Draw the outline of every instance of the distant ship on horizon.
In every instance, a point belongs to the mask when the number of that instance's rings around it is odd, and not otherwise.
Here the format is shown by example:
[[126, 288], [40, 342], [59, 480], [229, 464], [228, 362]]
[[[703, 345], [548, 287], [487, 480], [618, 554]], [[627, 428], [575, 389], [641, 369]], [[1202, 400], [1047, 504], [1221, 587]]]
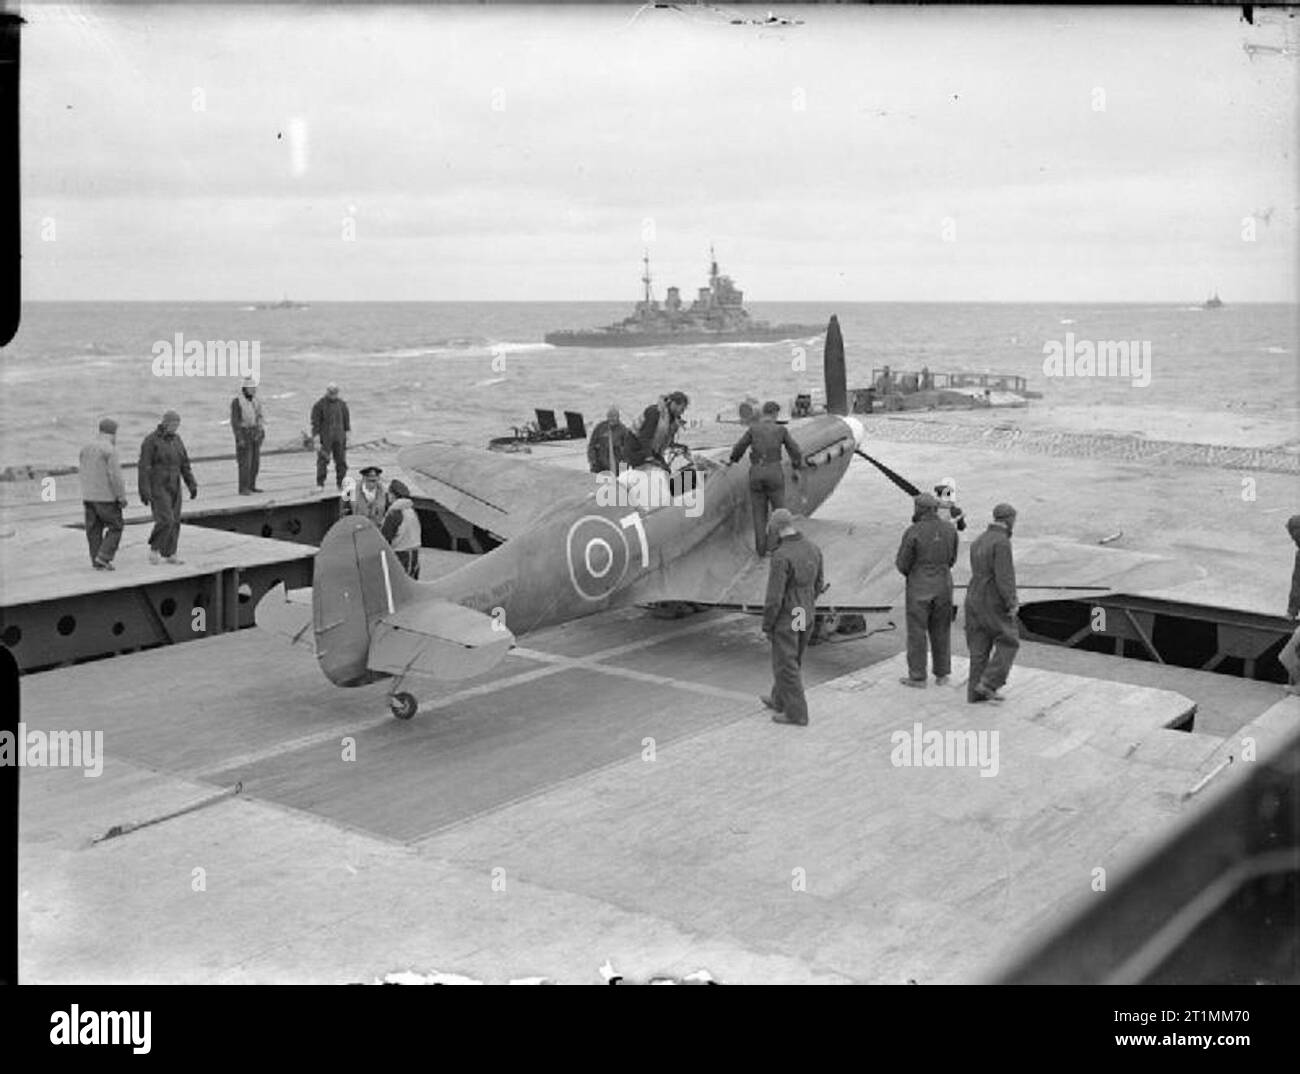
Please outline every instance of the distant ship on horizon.
[[254, 305], [253, 309], [258, 310], [281, 310], [288, 309], [297, 310], [310, 308], [307, 304], [290, 301], [287, 296], [278, 302], [272, 303], [258, 303]]
[[1203, 309], [1217, 309], [1223, 307], [1224, 304], [1216, 292], [1212, 296], [1203, 303]]
[[743, 292], [737, 289], [729, 276], [720, 274], [714, 253], [711, 247], [709, 285], [699, 289], [695, 301], [688, 307], [683, 304], [678, 286], [669, 287], [663, 304], [652, 297], [648, 252], [643, 255], [643, 298], [631, 315], [620, 322], [600, 328], [552, 331], [545, 334], [544, 342], [561, 347], [625, 347], [718, 342], [766, 342], [823, 334], [825, 324], [777, 324], [753, 320], [743, 306]]

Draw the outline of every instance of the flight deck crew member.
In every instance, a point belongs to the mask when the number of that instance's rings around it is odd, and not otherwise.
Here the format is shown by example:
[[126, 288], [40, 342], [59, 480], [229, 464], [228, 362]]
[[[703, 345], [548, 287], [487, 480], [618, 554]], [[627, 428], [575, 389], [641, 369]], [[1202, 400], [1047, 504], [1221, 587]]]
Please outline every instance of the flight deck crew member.
[[1278, 660], [1286, 670], [1288, 678], [1287, 693], [1294, 695], [1300, 695], [1300, 628], [1297, 628], [1283, 646], [1278, 655]]
[[913, 521], [904, 534], [896, 558], [896, 567], [906, 578], [906, 609], [908, 677], [900, 679], [906, 685], [921, 688], [926, 686], [927, 637], [937, 684], [946, 686], [951, 671], [952, 569], [958, 554], [958, 535], [952, 524], [938, 517], [938, 499], [923, 492], [916, 497]]
[[164, 414], [158, 427], [146, 437], [142, 444], [138, 468], [138, 490], [142, 502], [152, 510], [154, 525], [148, 541], [150, 562], [156, 564], [162, 559], [171, 564], [184, 563], [176, 555], [179, 537], [182, 499], [181, 492], [182, 481], [188, 489], [192, 500], [197, 496], [197, 488], [186, 449], [177, 432], [181, 419], [177, 412], [170, 410]]
[[938, 501], [938, 513], [941, 520], [945, 517], [954, 524], [958, 532], [963, 532], [967, 525], [962, 509], [955, 502], [956, 486], [954, 478], [944, 478], [939, 485], [935, 485], [935, 495]]
[[682, 417], [690, 401], [684, 392], [675, 391], [646, 408], [639, 423], [629, 440], [629, 462], [634, 468], [650, 464], [665, 470], [669, 469], [664, 453], [683, 424]]
[[85, 529], [92, 564], [96, 569], [115, 570], [112, 562], [124, 528], [123, 509], [127, 504], [126, 492], [115, 444], [117, 422], [108, 417], [99, 421], [97, 439], [84, 447], [80, 451], [78, 473], [83, 502]]
[[311, 413], [311, 433], [316, 442], [317, 454], [316, 482], [318, 489], [323, 489], [331, 456], [335, 464], [336, 486], [341, 490], [344, 478], [347, 472], [346, 451], [350, 429], [350, 417], [348, 405], [340, 398], [338, 385], [330, 382], [327, 386], [325, 395], [314, 404]]
[[619, 408], [611, 405], [604, 420], [597, 424], [592, 433], [586, 452], [591, 473], [613, 472], [616, 477], [621, 468], [627, 465], [629, 452], [627, 442], [631, 431], [622, 423]]
[[767, 525], [769, 504], [772, 509], [785, 507], [785, 482], [781, 459], [782, 447], [788, 453], [793, 468], [797, 470], [802, 467], [802, 452], [787, 427], [775, 421], [781, 407], [774, 401], [763, 403], [761, 419], [750, 426], [732, 449], [729, 465], [738, 461], [746, 450], [750, 450], [751, 462], [749, 484], [756, 553], [761, 557], [769, 552]]
[[381, 527], [393, 500], [388, 489], [379, 479], [383, 469], [375, 465], [369, 465], [361, 469], [362, 480], [342, 502], [342, 514], [359, 516], [369, 518], [377, 527]]
[[807, 705], [801, 675], [802, 657], [814, 628], [816, 599], [825, 590], [822, 554], [815, 544], [795, 530], [792, 513], [783, 507], [772, 512], [768, 525], [778, 545], [772, 555], [763, 618], [763, 632], [771, 640], [774, 683], [770, 695], [759, 697], [763, 704], [773, 711], [773, 722], [803, 726], [808, 724]]
[[1011, 542], [1016, 515], [1013, 506], [1003, 503], [994, 508], [993, 521], [985, 532], [973, 542], [970, 549], [971, 573], [965, 604], [965, 628], [970, 661], [967, 702], [1003, 701], [997, 691], [1005, 683], [1020, 644], [1016, 616], [1019, 609]]
[[1287, 610], [1287, 617], [1294, 619], [1300, 616], [1300, 515], [1295, 515], [1290, 517], [1287, 523], [1287, 529], [1297, 548], [1294, 564]]
[[389, 492], [392, 502], [381, 524], [381, 534], [389, 543], [406, 572], [412, 579], [419, 579], [419, 552], [421, 545], [421, 526], [408, 489], [402, 481], [395, 479], [389, 484]]
[[230, 423], [235, 438], [238, 473], [238, 489], [240, 496], [262, 492], [255, 486], [260, 466], [260, 450], [264, 437], [264, 423], [262, 403], [256, 395], [256, 383], [251, 379], [245, 379], [240, 391], [232, 401]]

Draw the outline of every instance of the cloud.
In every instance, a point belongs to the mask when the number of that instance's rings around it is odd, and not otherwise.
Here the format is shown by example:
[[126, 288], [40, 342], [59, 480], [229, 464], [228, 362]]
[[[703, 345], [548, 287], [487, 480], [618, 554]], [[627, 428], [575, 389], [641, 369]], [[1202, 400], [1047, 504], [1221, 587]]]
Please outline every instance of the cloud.
[[[960, 263], [979, 276], [978, 289], [1009, 299], [1039, 283], [1014, 266], [1050, 262], [1064, 243], [1112, 265], [1115, 297], [1154, 283], [1117, 253], [1144, 243], [1152, 265], [1176, 265], [1189, 253], [1238, 266], [1240, 290], [1283, 299], [1295, 294], [1293, 215], [1243, 260], [1238, 222], [1258, 204], [1290, 204], [1297, 177], [1289, 146], [1297, 116], [1291, 68], [1248, 61], [1234, 12], [956, 9], [806, 9], [804, 26], [778, 32], [700, 23], [654, 9], [630, 24], [625, 10], [574, 8], [475, 9], [35, 8], [25, 38], [22, 177], [29, 294], [59, 297], [217, 297], [228, 280], [250, 295], [246, 265], [273, 260], [302, 296], [390, 297], [388, 264], [402, 264], [437, 295], [484, 287], [469, 297], [624, 296], [620, 267], [639, 258], [644, 221], [654, 221], [656, 261], [689, 287], [709, 240], [722, 244], [737, 275], [774, 297], [819, 297], [782, 282], [785, 265], [830, 257], [818, 279], [836, 280], [845, 266], [903, 283], [920, 299], [943, 264]], [[942, 220], [957, 220], [956, 249], [936, 246]], [[39, 242], [41, 220], [60, 220], [58, 244]], [[342, 221], [353, 217], [358, 241], [344, 244]], [[392, 297], [423, 297], [406, 278]], [[489, 270], [496, 250], [504, 273]]]

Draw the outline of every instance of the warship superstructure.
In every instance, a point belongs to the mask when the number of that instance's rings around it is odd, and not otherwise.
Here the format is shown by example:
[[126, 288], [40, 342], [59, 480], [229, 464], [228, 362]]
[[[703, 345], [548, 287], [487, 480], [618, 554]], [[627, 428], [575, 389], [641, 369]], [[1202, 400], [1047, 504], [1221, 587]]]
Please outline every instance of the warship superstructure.
[[643, 297], [631, 315], [620, 322], [600, 328], [548, 332], [544, 337], [545, 342], [562, 347], [625, 347], [718, 342], [764, 342], [819, 335], [825, 331], [824, 324], [773, 324], [752, 319], [743, 306], [743, 292], [736, 288], [731, 278], [720, 273], [715, 255], [710, 248], [709, 286], [699, 288], [696, 299], [688, 305], [684, 303], [678, 287], [669, 287], [662, 304], [653, 297], [648, 254], [643, 255]]

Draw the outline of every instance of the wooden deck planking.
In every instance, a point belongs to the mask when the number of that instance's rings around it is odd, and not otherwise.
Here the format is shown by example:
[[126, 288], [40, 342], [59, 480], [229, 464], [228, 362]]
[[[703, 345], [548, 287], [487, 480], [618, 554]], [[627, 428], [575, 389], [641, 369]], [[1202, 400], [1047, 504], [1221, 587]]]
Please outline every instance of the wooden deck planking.
[[[200, 495], [191, 501], [188, 491], [183, 491], [183, 517], [196, 512], [236, 511], [337, 497], [332, 462], [323, 493], [315, 486], [315, 454], [307, 452], [264, 457], [257, 482], [264, 492], [247, 496], [239, 496], [236, 463], [233, 459], [194, 463], [194, 472]], [[23, 527], [42, 523], [73, 526], [82, 525], [82, 509], [78, 474], [54, 476], [54, 501], [42, 499], [42, 482], [34, 481], [0, 483], [0, 520], [4, 525]], [[383, 467], [386, 479], [400, 474], [394, 449], [349, 451], [349, 475], [358, 476], [360, 466], [374, 464]], [[151, 522], [151, 510], [140, 503], [137, 493], [137, 477], [134, 468], [122, 471], [129, 501], [124, 513], [128, 526]]]
[[[1213, 752], [1218, 740], [1162, 729], [1191, 705], [1185, 697], [1126, 686], [1134, 701], [1093, 728], [1057, 727], [1040, 715], [1095, 696], [1094, 714], [1119, 699], [1111, 684], [1030, 670], [1018, 677], [1017, 699], [999, 706], [967, 706], [934, 690], [922, 695], [895, 683], [904, 661], [899, 657], [812, 691], [813, 725], [806, 729], [778, 728], [761, 713], [663, 748], [656, 764], [631, 761], [550, 793], [543, 808], [511, 807], [448, 830], [421, 844], [429, 852], [464, 865], [501, 865], [520, 877], [661, 916], [708, 936], [727, 935], [752, 949], [774, 951], [864, 981], [967, 980], [1004, 939], [1087, 888], [1093, 867], [1113, 865], [1116, 848], [1131, 851], [1134, 831], [1147, 840], [1178, 812], [1178, 793], [1195, 782], [1195, 765]], [[1000, 729], [1001, 769], [996, 779], [970, 769], [894, 768], [889, 735], [918, 721], [927, 729]], [[1152, 764], [1129, 746], [1172, 736], [1181, 740], [1176, 759], [1167, 750]], [[793, 869], [805, 869], [807, 891], [792, 891]]]
[[248, 536], [194, 525], [182, 525], [178, 551], [183, 564], [149, 563], [146, 530], [126, 529], [112, 571], [97, 570], [91, 565], [85, 532], [61, 526], [24, 526], [8, 537], [0, 536], [0, 607], [11, 607], [122, 590], [170, 579], [200, 577], [232, 568], [245, 568], [297, 560], [314, 555], [314, 548], [296, 543]]
[[[332, 689], [304, 651], [285, 648], [254, 630], [25, 678], [23, 718], [33, 727], [102, 727], [108, 757], [102, 782], [65, 770], [31, 770], [24, 778], [24, 964], [40, 979], [334, 980], [393, 969], [459, 969], [499, 980], [527, 972], [564, 973], [611, 956], [624, 972], [709, 969], [728, 980], [974, 980], [1001, 947], [1087, 892], [1092, 867], [1110, 867], [1168, 827], [1220, 740], [1161, 729], [1191, 703], [1170, 692], [1019, 668], [1004, 706], [965, 706], [955, 691], [913, 692], [898, 684], [901, 656], [812, 689], [812, 727], [776, 727], [756, 703], [701, 693], [700, 630], [674, 637], [685, 621], [642, 620], [654, 637], [601, 634], [598, 620], [577, 626], [612, 645], [573, 663], [574, 625], [529, 637], [528, 646], [555, 664], [511, 656], [502, 674], [428, 693], [417, 720], [402, 724], [385, 715], [382, 687]], [[1001, 772], [990, 779], [971, 769], [893, 768], [889, 735], [919, 720], [926, 729], [999, 729]], [[78, 854], [68, 848], [109, 826], [199, 799], [242, 778], [244, 795]], [[619, 674], [651, 652], [679, 667], [678, 683], [647, 686]], [[194, 863], [210, 869], [210, 893], [195, 905], [187, 881]], [[494, 902], [489, 884], [492, 868], [505, 869], [516, 899]], [[392, 914], [417, 916], [392, 944]], [[356, 762], [340, 759], [343, 736], [356, 739]], [[369, 948], [343, 938], [363, 920]], [[793, 868], [806, 870], [807, 891], [791, 890]], [[644, 738], [656, 738], [656, 760], [642, 760]], [[157, 787], [133, 772], [156, 769]], [[44, 914], [61, 906], [57, 929]]]

